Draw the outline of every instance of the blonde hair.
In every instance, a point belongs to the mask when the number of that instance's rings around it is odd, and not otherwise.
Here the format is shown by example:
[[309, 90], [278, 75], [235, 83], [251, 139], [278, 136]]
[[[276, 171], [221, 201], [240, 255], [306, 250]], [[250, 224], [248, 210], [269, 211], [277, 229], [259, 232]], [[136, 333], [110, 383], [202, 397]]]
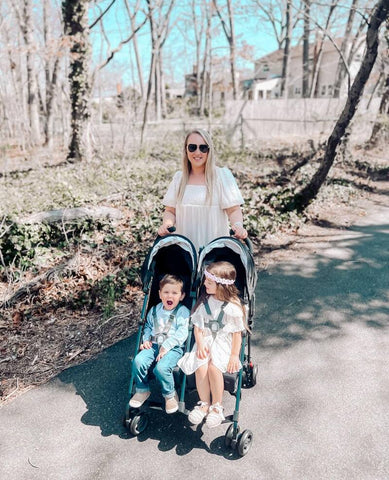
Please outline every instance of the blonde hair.
[[165, 274], [161, 279], [159, 283], [159, 289], [162, 290], [165, 285], [170, 284], [177, 285], [180, 287], [182, 294], [184, 291], [184, 283], [182, 279], [175, 275], [169, 274]]
[[[250, 331], [247, 324], [246, 317], [246, 310], [239, 296], [239, 291], [235, 284], [235, 283], [228, 285], [220, 283], [216, 283], [216, 291], [215, 295], [216, 299], [225, 302], [230, 302], [235, 304], [241, 308], [243, 315], [243, 321], [246, 329]], [[216, 276], [225, 279], [235, 281], [237, 275], [235, 267], [229, 262], [225, 261], [219, 261], [217, 262], [213, 262], [206, 266], [206, 270]], [[207, 297], [206, 293], [203, 293], [196, 304], [195, 309], [201, 303], [203, 303]]]
[[190, 135], [195, 134], [199, 134], [203, 139], [209, 148], [206, 165], [205, 166], [205, 183], [207, 191], [206, 202], [210, 205], [212, 198], [212, 193], [215, 185], [216, 175], [215, 155], [213, 142], [210, 133], [203, 129], [194, 129], [187, 134], [184, 141], [182, 165], [182, 176], [178, 190], [177, 201], [179, 204], [182, 200], [185, 189], [188, 182], [191, 169], [191, 165], [187, 153], [187, 146]]

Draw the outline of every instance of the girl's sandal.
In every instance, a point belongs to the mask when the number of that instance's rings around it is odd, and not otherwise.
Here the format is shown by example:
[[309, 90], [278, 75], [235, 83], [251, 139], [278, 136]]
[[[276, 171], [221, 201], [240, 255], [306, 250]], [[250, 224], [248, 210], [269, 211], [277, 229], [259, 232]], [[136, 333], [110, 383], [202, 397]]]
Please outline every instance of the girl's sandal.
[[210, 406], [208, 415], [206, 420], [206, 424], [209, 428], [213, 428], [219, 426], [225, 419], [223, 412], [224, 409], [220, 403], [216, 403], [216, 404]]
[[201, 423], [207, 415], [208, 411], [208, 408], [204, 411], [203, 407], [208, 407], [208, 404], [209, 403], [205, 402], [199, 401], [192, 411], [188, 414], [188, 419], [192, 424], [197, 425]]

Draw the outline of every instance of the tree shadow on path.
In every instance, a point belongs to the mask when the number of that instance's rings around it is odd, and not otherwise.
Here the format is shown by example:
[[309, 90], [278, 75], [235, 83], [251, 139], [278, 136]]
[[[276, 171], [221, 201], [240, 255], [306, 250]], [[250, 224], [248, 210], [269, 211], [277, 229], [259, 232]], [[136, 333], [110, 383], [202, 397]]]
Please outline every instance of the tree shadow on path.
[[[86, 425], [100, 427], [102, 437], [114, 435], [130, 441], [143, 442], [153, 439], [158, 441], [158, 450], [163, 451], [169, 451], [175, 449], [177, 455], [182, 456], [188, 454], [194, 449], [202, 449], [214, 454], [219, 455], [231, 460], [239, 458], [235, 451], [224, 448], [224, 428], [223, 436], [215, 438], [209, 446], [205, 440], [201, 426], [196, 428], [190, 425], [186, 416], [178, 412], [169, 416], [161, 409], [148, 409], [149, 423], [145, 431], [134, 438], [123, 425], [123, 419], [129, 396], [128, 390], [130, 379], [131, 356], [134, 354], [136, 334], [126, 339], [121, 341], [104, 351], [96, 358], [78, 366], [70, 368], [59, 375], [57, 379], [66, 384], [72, 384], [85, 403], [87, 410], [81, 418], [81, 422]], [[186, 408], [191, 408], [198, 400], [197, 393], [193, 392], [185, 397]]]
[[253, 344], [263, 349], [277, 349], [289, 347], [297, 342], [308, 339], [318, 341], [342, 335], [345, 324], [358, 322], [372, 328], [385, 329], [389, 328], [389, 224], [381, 225], [353, 227], [323, 245], [323, 240], [319, 238], [320, 245], [315, 254], [287, 263], [278, 264], [267, 271], [260, 272], [256, 291], [257, 311]]

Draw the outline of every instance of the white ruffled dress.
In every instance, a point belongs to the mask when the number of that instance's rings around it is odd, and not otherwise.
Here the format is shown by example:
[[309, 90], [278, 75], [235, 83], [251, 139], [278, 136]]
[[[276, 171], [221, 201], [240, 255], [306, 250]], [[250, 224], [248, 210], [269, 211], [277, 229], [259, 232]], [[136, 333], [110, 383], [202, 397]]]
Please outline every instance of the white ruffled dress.
[[229, 226], [227, 214], [224, 210], [245, 203], [234, 177], [229, 169], [225, 167], [216, 167], [216, 187], [212, 197], [210, 204], [206, 202], [206, 186], [202, 185], [187, 185], [185, 189], [184, 195], [181, 203], [177, 203], [178, 190], [182, 176], [182, 171], [176, 172], [170, 184], [162, 202], [166, 206], [176, 208], [176, 233], [185, 236], [191, 240], [197, 250], [216, 238], [229, 235]]
[[[209, 307], [212, 314], [212, 319], [207, 313], [203, 303], [201, 304], [193, 314], [192, 319], [193, 324], [203, 331], [204, 335], [204, 345], [208, 347], [209, 355], [204, 359], [197, 358], [197, 346], [195, 342], [191, 352], [186, 353], [178, 362], [178, 366], [182, 369], [185, 374], [189, 375], [195, 372], [201, 366], [211, 361], [222, 373], [226, 372], [231, 353], [233, 333], [244, 331], [243, 313], [241, 308], [237, 305], [233, 303], [228, 303], [224, 309], [224, 315], [222, 321], [223, 327], [219, 329], [214, 338], [211, 331], [207, 326], [210, 320], [217, 319], [223, 302], [218, 300], [213, 295], [208, 298]], [[242, 366], [240, 362], [238, 372]]]

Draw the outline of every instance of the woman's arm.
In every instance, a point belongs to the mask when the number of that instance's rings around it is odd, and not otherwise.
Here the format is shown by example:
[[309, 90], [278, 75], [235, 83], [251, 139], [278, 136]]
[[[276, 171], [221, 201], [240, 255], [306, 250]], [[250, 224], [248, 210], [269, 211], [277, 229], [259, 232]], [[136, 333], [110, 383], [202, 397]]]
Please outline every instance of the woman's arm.
[[243, 216], [241, 208], [239, 205], [237, 205], [224, 210], [226, 211], [232, 230], [235, 232], [235, 237], [239, 239], [245, 239], [248, 235], [247, 230], [243, 226]]
[[165, 209], [163, 215], [162, 224], [158, 229], [158, 235], [161, 236], [165, 236], [170, 233], [167, 229], [175, 225], [176, 219], [176, 209], [173, 207], [165, 207]]

